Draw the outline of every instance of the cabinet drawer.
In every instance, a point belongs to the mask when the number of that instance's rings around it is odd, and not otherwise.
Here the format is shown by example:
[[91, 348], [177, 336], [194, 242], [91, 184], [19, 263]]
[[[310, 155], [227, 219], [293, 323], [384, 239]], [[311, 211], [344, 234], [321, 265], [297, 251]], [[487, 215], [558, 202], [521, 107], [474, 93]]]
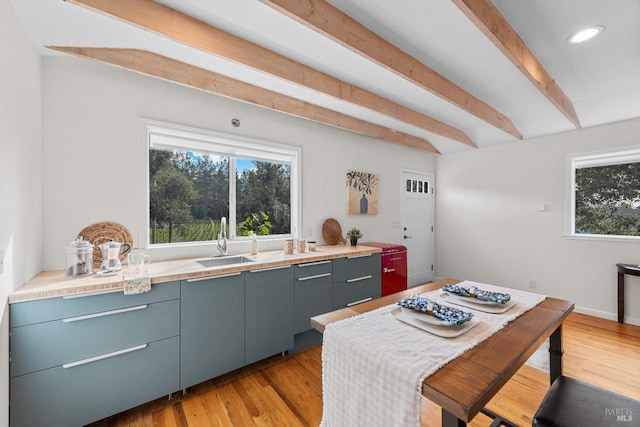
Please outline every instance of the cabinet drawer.
[[10, 426], [15, 427], [64, 427], [81, 426], [171, 393], [179, 389], [179, 337], [174, 337], [131, 349], [127, 352], [76, 366], [64, 368], [60, 366], [11, 379]]
[[179, 298], [180, 294], [179, 281], [153, 285], [150, 292], [134, 295], [124, 295], [123, 291], [107, 293], [100, 293], [66, 297], [61, 297], [10, 304], [10, 319], [11, 327], [21, 326], [36, 323], [57, 320], [64, 318], [117, 309]]
[[378, 298], [381, 294], [381, 274], [374, 274], [376, 275], [371, 275], [339, 282], [333, 283], [333, 308], [339, 308], [369, 298]]
[[362, 277], [368, 275], [381, 274], [381, 258], [380, 253], [376, 253], [342, 258], [333, 259], [333, 265], [334, 281], [337, 282]]
[[295, 279], [294, 296], [295, 300], [294, 305], [294, 333], [297, 334], [311, 329], [310, 321], [310, 317], [320, 314], [328, 312], [332, 310], [332, 279], [330, 273], [322, 273], [311, 276], [305, 276]]
[[314, 276], [328, 273], [332, 273], [333, 268], [331, 260], [325, 260], [321, 261], [299, 264], [295, 265], [295, 271], [294, 276], [296, 279], [298, 278]]
[[17, 376], [110, 352], [115, 350], [179, 335], [180, 303], [178, 299], [151, 304], [146, 304], [66, 318], [59, 320], [11, 328], [11, 377]]

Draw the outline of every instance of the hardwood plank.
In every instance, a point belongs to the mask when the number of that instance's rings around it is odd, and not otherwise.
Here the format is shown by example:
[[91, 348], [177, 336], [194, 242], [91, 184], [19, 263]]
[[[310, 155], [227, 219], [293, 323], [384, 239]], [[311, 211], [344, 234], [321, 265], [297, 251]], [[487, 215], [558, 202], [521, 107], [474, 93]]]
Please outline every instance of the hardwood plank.
[[339, 99], [388, 116], [428, 131], [474, 147], [476, 146], [466, 134], [461, 130], [397, 103], [328, 75], [208, 24], [152, 0], [65, 0], [70, 3], [85, 7], [207, 52], [233, 61]]
[[176, 421], [174, 409], [170, 406], [166, 406], [151, 412], [153, 423], [153, 427], [178, 427], [179, 425]]
[[508, 117], [445, 78], [434, 70], [414, 58], [324, 0], [261, 0], [262, 2], [287, 15], [304, 25], [321, 33], [357, 53], [451, 103], [457, 107], [502, 130], [520, 139], [522, 136]]
[[568, 119], [579, 129], [581, 126], [572, 102], [566, 95], [518, 35], [498, 9], [490, 0], [453, 0], [453, 2], [516, 67], [526, 78], [530, 80], [539, 91]]
[[235, 382], [231, 382], [219, 388], [216, 393], [218, 400], [218, 406], [220, 410], [215, 412], [221, 417], [224, 415], [223, 421], [227, 422], [228, 420], [230, 426], [239, 425], [249, 425], [253, 424], [253, 419], [250, 412], [243, 402], [241, 397], [234, 386]]
[[[235, 424], [250, 426], [264, 426], [273, 420], [278, 425], [294, 425], [317, 426], [322, 409], [321, 368], [321, 344], [284, 357], [277, 356], [222, 376], [189, 389], [188, 395], [184, 398], [177, 392], [171, 401], [163, 398], [95, 423], [91, 427], [113, 426], [118, 427], [128, 427], [133, 420], [129, 414], [142, 418], [152, 415], [154, 426], [181, 427], [192, 427], [183, 412], [181, 402], [188, 397], [200, 397], [203, 413], [198, 415], [198, 419], [208, 417], [211, 426], [231, 426], [233, 421], [225, 414], [230, 410], [235, 410], [244, 403], [233, 384], [240, 381], [251, 401], [253, 406], [262, 412], [275, 412], [269, 417], [243, 419], [249, 424]], [[640, 400], [640, 390], [635, 383], [640, 376], [640, 327], [626, 324], [618, 326], [617, 322], [579, 314], [571, 313], [563, 325], [565, 354], [564, 359], [565, 374]], [[489, 409], [521, 425], [530, 425], [531, 419], [548, 388], [549, 373], [524, 365], [486, 405]], [[422, 411], [422, 427], [440, 427], [440, 407], [423, 397]], [[236, 400], [212, 398], [224, 387], [231, 387]], [[480, 413], [468, 425], [472, 427], [486, 427], [491, 422]], [[299, 409], [290, 408], [286, 414], [295, 414], [295, 421], [282, 415], [282, 403], [303, 409], [304, 415], [298, 415]], [[308, 389], [303, 393], [297, 392], [292, 382], [304, 383]], [[476, 376], [483, 375], [482, 370], [472, 372]]]
[[[187, 425], [197, 427], [207, 427], [211, 425], [210, 421], [200, 396], [196, 395], [189, 395], [182, 399], [180, 404], [183, 410], [187, 423]], [[235, 396], [233, 396], [233, 400], [236, 401]]]
[[[279, 425], [301, 426], [305, 425], [283, 398], [283, 396], [279, 393], [261, 376], [253, 375], [241, 379], [241, 383], [246, 385], [247, 391], [246, 397], [252, 401], [252, 405], [255, 409], [253, 416], [254, 425], [266, 426]], [[263, 376], [265, 371], [262, 371]]]
[[318, 425], [322, 417], [321, 406], [309, 406], [306, 402], [315, 401], [322, 402], [322, 378], [312, 374], [304, 367], [297, 363], [290, 363], [288, 364], [280, 364], [272, 366], [264, 371], [265, 378], [269, 383], [273, 385], [273, 389], [282, 397], [284, 403], [288, 406], [298, 419], [302, 420], [304, 425]]
[[360, 134], [439, 154], [439, 151], [424, 139], [400, 132], [359, 119], [246, 83], [200, 68], [147, 51], [130, 49], [92, 48], [48, 46], [50, 49], [120, 67], [146, 75], [159, 78], [200, 90], [246, 102], [255, 105]]

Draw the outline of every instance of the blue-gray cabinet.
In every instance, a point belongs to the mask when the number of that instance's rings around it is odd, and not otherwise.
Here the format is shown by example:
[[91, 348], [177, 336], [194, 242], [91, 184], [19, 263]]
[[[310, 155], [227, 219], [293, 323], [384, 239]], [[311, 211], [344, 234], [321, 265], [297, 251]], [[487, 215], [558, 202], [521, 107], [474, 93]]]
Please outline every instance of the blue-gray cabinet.
[[321, 341], [322, 336], [310, 326], [310, 317], [380, 296], [380, 253], [290, 265], [153, 285], [152, 290], [144, 294], [125, 296], [122, 291], [12, 303], [10, 309], [10, 422], [12, 427], [65, 426], [81, 426], [191, 386], [287, 350], [297, 350]]
[[245, 363], [250, 364], [276, 354], [286, 351], [294, 347], [294, 307], [293, 268], [292, 264], [276, 267], [249, 271], [245, 273]]
[[381, 296], [381, 253], [371, 253], [373, 254], [358, 255], [335, 259], [333, 263], [333, 308], [336, 309], [350, 306], [377, 298]]
[[245, 365], [244, 347], [245, 325], [245, 309], [244, 302], [245, 294], [244, 273], [234, 273], [227, 275], [185, 280], [181, 284], [180, 384], [183, 389], [239, 368]]
[[10, 304], [10, 361], [10, 423], [12, 427], [63, 426], [81, 426], [179, 390], [179, 354], [180, 288], [177, 282], [155, 285], [149, 293], [126, 296], [121, 292], [49, 299]]
[[331, 260], [325, 260], [321, 261], [306, 263], [295, 265], [294, 270], [295, 282], [294, 293], [295, 302], [294, 319], [294, 333], [298, 334], [312, 329], [310, 321], [311, 317], [328, 312], [332, 310], [332, 273], [333, 269]]

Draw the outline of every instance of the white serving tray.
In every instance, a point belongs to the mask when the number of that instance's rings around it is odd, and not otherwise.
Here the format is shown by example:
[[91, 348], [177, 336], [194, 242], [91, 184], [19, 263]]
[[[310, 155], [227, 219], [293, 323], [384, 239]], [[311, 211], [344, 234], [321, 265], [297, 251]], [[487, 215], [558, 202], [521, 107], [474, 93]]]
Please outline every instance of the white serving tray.
[[[405, 323], [438, 336], [449, 338], [455, 337], [460, 335], [475, 327], [480, 322], [478, 319], [474, 318], [460, 325], [455, 325], [448, 322], [443, 322], [446, 324], [436, 324], [422, 320], [416, 316], [408, 313], [400, 307], [396, 307], [390, 312], [395, 318]], [[442, 321], [436, 319], [437, 323]]]
[[452, 295], [446, 292], [441, 293], [438, 298], [448, 303], [458, 305], [489, 313], [494, 313], [494, 314], [506, 312], [514, 306], [515, 302], [512, 300], [504, 304], [499, 304], [495, 303], [491, 304], [487, 304], [483, 301], [473, 301], [473, 298], [468, 298]]

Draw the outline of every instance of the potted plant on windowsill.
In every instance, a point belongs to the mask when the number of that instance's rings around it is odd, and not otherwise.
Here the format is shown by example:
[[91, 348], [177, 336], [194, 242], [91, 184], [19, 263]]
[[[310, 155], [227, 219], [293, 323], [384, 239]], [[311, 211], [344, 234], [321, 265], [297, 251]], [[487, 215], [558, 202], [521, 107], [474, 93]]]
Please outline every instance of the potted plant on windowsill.
[[272, 225], [267, 214], [261, 211], [259, 214], [255, 213], [251, 213], [246, 219], [239, 224], [239, 228], [242, 235], [246, 235], [251, 237], [251, 255], [258, 255], [258, 244], [257, 235], [269, 235]]
[[363, 237], [363, 236], [360, 230], [354, 227], [347, 231], [346, 237], [350, 240], [351, 244], [351, 246], [356, 246], [359, 238]]

